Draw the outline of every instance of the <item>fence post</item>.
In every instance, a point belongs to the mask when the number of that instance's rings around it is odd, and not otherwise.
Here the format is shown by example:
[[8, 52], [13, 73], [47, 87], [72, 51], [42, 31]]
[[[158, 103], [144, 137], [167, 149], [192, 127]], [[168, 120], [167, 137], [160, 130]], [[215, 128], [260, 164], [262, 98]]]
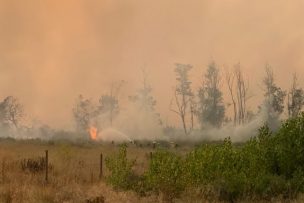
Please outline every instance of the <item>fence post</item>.
[[45, 180], [47, 184], [48, 182], [48, 150], [45, 150], [45, 160], [46, 164], [45, 168], [46, 166], [45, 170], [46, 168], [45, 175]]
[[6, 182], [5, 181], [5, 160], [3, 157], [2, 162], [2, 183]]
[[100, 169], [99, 178], [101, 181], [101, 179], [103, 175], [103, 155], [101, 152], [100, 157]]

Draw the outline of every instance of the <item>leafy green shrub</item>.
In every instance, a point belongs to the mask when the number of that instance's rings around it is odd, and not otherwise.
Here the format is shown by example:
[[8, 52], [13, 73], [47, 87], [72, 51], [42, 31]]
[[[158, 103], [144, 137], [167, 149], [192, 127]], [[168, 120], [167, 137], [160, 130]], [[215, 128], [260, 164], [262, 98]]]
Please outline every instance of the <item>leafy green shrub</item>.
[[148, 170], [145, 175], [145, 179], [146, 183], [150, 188], [152, 190], [156, 192], [161, 192], [164, 196], [165, 201], [172, 201], [173, 198], [178, 197], [180, 193], [184, 190], [185, 186], [183, 178], [183, 163], [182, 158], [172, 153], [165, 151], [158, 151], [153, 154]]
[[119, 152], [111, 157], [106, 158], [105, 160], [106, 166], [110, 172], [111, 174], [107, 177], [107, 181], [113, 186], [117, 189], [132, 189], [133, 185], [137, 183], [134, 183], [135, 179], [136, 180], [134, 172], [132, 170], [133, 165], [134, 167], [135, 161], [136, 160], [130, 160], [132, 161], [127, 160], [127, 149], [126, 145], [121, 145], [123, 146], [120, 146]]
[[278, 163], [278, 174], [283, 175], [288, 179], [292, 178], [295, 171], [299, 170], [304, 171], [304, 113], [303, 113], [297, 117], [289, 119], [285, 122], [284, 122], [276, 135], [274, 142], [275, 142], [275, 150]]
[[203, 185], [211, 183], [217, 178], [223, 174], [224, 170], [228, 169], [233, 167], [233, 159], [234, 151], [230, 139], [226, 139], [222, 145], [205, 145], [197, 148], [186, 156], [185, 163], [186, 168], [185, 169], [186, 174], [188, 180], [190, 184], [199, 185]]
[[222, 200], [232, 201], [242, 194], [245, 188], [245, 175], [242, 170], [241, 162], [240, 150], [232, 145], [231, 141], [228, 137], [227, 139], [225, 139], [223, 144], [211, 145], [205, 145], [200, 147], [189, 153], [186, 157], [185, 171], [187, 183], [188, 186], [203, 187], [208, 187], [212, 184], [213, 189], [217, 191], [220, 198]]

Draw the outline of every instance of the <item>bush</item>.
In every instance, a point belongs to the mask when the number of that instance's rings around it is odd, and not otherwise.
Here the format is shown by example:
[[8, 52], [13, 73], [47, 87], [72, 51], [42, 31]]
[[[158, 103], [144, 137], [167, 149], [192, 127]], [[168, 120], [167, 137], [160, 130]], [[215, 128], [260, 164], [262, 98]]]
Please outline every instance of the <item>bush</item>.
[[278, 174], [283, 175], [288, 179], [292, 178], [294, 173], [298, 170], [304, 171], [304, 112], [301, 115], [295, 118], [288, 119], [285, 123], [283, 123], [276, 136], [274, 140], [275, 146], [275, 151], [277, 159], [278, 165]]
[[107, 178], [108, 183], [109, 183], [114, 186], [115, 189], [132, 189], [132, 188], [136, 183], [133, 182], [136, 180], [134, 172], [132, 170], [133, 165], [134, 167], [135, 161], [136, 160], [130, 160], [132, 161], [127, 160], [127, 149], [126, 145], [121, 145], [118, 154], [116, 154], [111, 157], [105, 159], [106, 166], [110, 172], [111, 173]]
[[23, 159], [21, 162], [21, 167], [22, 171], [28, 171], [32, 173], [36, 173], [44, 171], [46, 167], [46, 159], [43, 157], [39, 157], [35, 159]]
[[146, 184], [151, 188], [148, 188], [158, 193], [160, 192], [163, 194], [164, 200], [168, 201], [172, 201], [176, 197], [184, 190], [185, 186], [183, 178], [183, 164], [182, 158], [172, 153], [165, 151], [156, 151], [152, 156], [149, 167], [145, 174], [145, 178]]
[[245, 175], [240, 164], [241, 158], [240, 154], [239, 149], [233, 146], [229, 138], [224, 140], [224, 143], [217, 145], [206, 145], [199, 147], [192, 152], [189, 153], [186, 157], [185, 171], [188, 186], [201, 187], [208, 187], [211, 185], [218, 194], [221, 200], [233, 201], [235, 199], [244, 191], [245, 187]]

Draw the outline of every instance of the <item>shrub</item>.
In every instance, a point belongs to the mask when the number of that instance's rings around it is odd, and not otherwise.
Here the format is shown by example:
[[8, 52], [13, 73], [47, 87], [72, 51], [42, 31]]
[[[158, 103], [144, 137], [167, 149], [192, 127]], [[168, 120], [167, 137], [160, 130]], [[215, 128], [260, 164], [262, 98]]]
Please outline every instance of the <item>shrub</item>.
[[106, 158], [105, 160], [106, 166], [110, 172], [111, 173], [107, 178], [108, 183], [110, 183], [116, 189], [132, 189], [132, 186], [137, 184], [133, 182], [136, 180], [134, 172], [132, 170], [133, 165], [134, 167], [135, 161], [136, 160], [130, 160], [132, 161], [127, 160], [127, 149], [126, 145], [121, 145], [123, 146], [120, 146], [119, 152], [111, 157]]
[[145, 179], [146, 183], [150, 188], [152, 190], [158, 193], [161, 192], [163, 195], [164, 200], [168, 201], [172, 201], [176, 197], [184, 190], [185, 186], [183, 178], [183, 163], [182, 158], [172, 153], [165, 151], [156, 151], [152, 156], [149, 167], [145, 175]]
[[278, 174], [283, 175], [288, 179], [292, 178], [294, 173], [298, 170], [304, 171], [304, 113], [303, 113], [297, 117], [289, 119], [283, 123], [276, 136], [274, 140], [275, 144], [275, 151], [277, 159], [278, 165]]
[[104, 203], [105, 202], [105, 198], [101, 195], [101, 196], [94, 197], [89, 199], [85, 199], [87, 200], [84, 202], [89, 203]]
[[22, 171], [28, 171], [32, 173], [37, 173], [45, 170], [46, 166], [46, 159], [43, 157], [39, 157], [35, 159], [23, 159], [21, 162], [21, 167]]
[[202, 146], [197, 148], [186, 156], [185, 162], [185, 166], [186, 166], [185, 170], [189, 183], [197, 186], [201, 185], [205, 185], [214, 182], [216, 178], [223, 175], [224, 170], [229, 170], [233, 165], [233, 157], [232, 157], [234, 153], [230, 139], [226, 139], [222, 145], [208, 144]]
[[242, 194], [245, 188], [245, 175], [240, 164], [241, 158], [240, 154], [239, 149], [233, 146], [229, 138], [224, 140], [224, 143], [215, 145], [206, 145], [199, 147], [193, 151], [189, 153], [186, 157], [185, 171], [187, 183], [188, 186], [203, 187], [208, 187], [211, 185], [215, 191], [217, 191], [220, 198], [222, 200], [232, 201]]

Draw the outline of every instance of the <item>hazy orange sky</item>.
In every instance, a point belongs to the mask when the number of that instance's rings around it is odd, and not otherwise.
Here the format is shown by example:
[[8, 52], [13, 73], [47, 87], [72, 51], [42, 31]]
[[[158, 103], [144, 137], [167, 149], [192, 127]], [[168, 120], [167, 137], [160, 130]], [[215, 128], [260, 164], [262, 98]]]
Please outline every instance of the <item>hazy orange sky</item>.
[[0, 98], [10, 95], [18, 97], [24, 105], [27, 113], [32, 118], [36, 118], [57, 127], [66, 127], [71, 125], [71, 110], [78, 94], [82, 94], [87, 97], [97, 100], [100, 95], [108, 91], [111, 82], [125, 79], [127, 83], [121, 96], [125, 100], [140, 84], [141, 79], [140, 70], [144, 66], [149, 74], [149, 80], [154, 89], [154, 95], [158, 102], [158, 108], [164, 120], [173, 121], [168, 109], [174, 84], [174, 62], [188, 63], [194, 66], [191, 76], [196, 85], [210, 60], [214, 60], [222, 67], [232, 67], [235, 63], [240, 62], [250, 81], [251, 93], [254, 97], [251, 102], [252, 108], [261, 100], [261, 82], [265, 63], [270, 63], [274, 70], [279, 84], [288, 89], [291, 79], [291, 74], [296, 71], [299, 75], [300, 84], [304, 87], [304, 0], [257, 0], [253, 1], [235, 0], [45, 0], [0, 0]]

